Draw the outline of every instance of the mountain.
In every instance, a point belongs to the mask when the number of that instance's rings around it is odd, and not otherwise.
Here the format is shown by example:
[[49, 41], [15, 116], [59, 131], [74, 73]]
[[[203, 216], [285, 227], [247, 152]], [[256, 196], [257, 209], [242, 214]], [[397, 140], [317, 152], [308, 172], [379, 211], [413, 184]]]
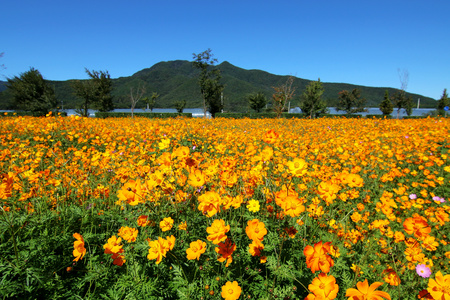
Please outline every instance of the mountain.
[[[137, 72], [131, 76], [113, 79], [113, 94], [116, 108], [130, 108], [129, 96], [131, 87], [135, 89], [140, 85], [146, 88], [146, 95], [150, 97], [153, 91], [160, 94], [156, 107], [161, 108], [175, 108], [175, 101], [185, 100], [188, 108], [202, 107], [202, 101], [198, 83], [199, 70], [195, 69], [190, 61], [177, 60], [165, 62], [160, 62], [150, 67]], [[240, 112], [249, 110], [245, 96], [255, 92], [263, 92], [269, 100], [274, 91], [272, 87], [284, 84], [288, 76], [275, 75], [261, 70], [248, 70], [237, 67], [225, 61], [217, 66], [221, 71], [222, 82], [225, 86], [224, 93], [224, 110]], [[360, 89], [362, 97], [367, 99], [366, 106], [371, 107], [378, 107], [387, 89], [392, 96], [398, 89], [383, 87], [372, 87], [362, 86], [345, 83], [329, 83], [323, 82], [324, 90], [323, 98], [327, 101], [328, 106], [335, 106], [338, 100], [338, 93], [343, 90]], [[71, 80], [66, 81], [48, 81], [54, 87], [57, 96], [64, 108], [75, 108], [80, 101], [72, 93]], [[0, 82], [0, 109], [13, 109], [12, 94], [5, 88], [5, 82]], [[293, 84], [296, 88], [296, 95], [291, 102], [291, 107], [299, 106], [300, 96], [310, 81], [296, 77]], [[437, 105], [434, 99], [416, 94], [406, 93], [416, 101], [419, 97], [422, 108], [433, 108]], [[138, 103], [137, 107], [143, 107], [143, 103]]]

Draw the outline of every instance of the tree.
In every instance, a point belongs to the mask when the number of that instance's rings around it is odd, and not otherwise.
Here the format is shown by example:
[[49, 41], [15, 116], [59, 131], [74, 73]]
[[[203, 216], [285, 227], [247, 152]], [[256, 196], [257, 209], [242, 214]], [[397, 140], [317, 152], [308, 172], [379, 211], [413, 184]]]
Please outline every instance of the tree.
[[31, 67], [30, 70], [12, 78], [7, 78], [7, 87], [11, 90], [16, 108], [20, 110], [31, 112], [35, 115], [45, 115], [53, 109], [56, 109], [58, 102], [54, 90], [43, 77], [39, 71]]
[[404, 109], [408, 116], [411, 115], [412, 111], [412, 98], [406, 96], [406, 92], [403, 90], [399, 90], [392, 96], [394, 107], [397, 108], [397, 118], [399, 118], [400, 110]]
[[223, 92], [224, 86], [220, 82], [221, 77], [220, 70], [214, 67], [214, 64], [217, 63], [217, 59], [214, 59], [211, 49], [209, 49], [199, 54], [193, 53], [193, 63], [194, 67], [200, 70], [200, 73], [198, 81], [203, 100], [203, 106], [204, 116], [206, 119], [206, 111], [208, 110], [213, 118], [216, 113], [221, 111], [223, 108]]
[[249, 104], [249, 107], [257, 112], [257, 113], [261, 112], [267, 103], [267, 97], [262, 92], [258, 92], [258, 93], [251, 94], [247, 96], [247, 100]]
[[146, 110], [147, 109], [150, 109], [151, 113], [152, 112], [156, 104], [156, 102], [157, 98], [161, 95], [157, 94], [159, 93], [153, 92], [151, 98], [146, 97], [144, 98], [143, 99], [147, 106]]
[[438, 115], [446, 116], [445, 115], [446, 111], [444, 110], [446, 106], [450, 105], [449, 104], [449, 101], [447, 91], [447, 89], [444, 89], [443, 94], [441, 97], [437, 102], [437, 111]]
[[145, 87], [140, 84], [139, 84], [135, 91], [133, 91], [133, 87], [130, 87], [130, 93], [131, 111], [131, 117], [134, 117], [134, 110], [136, 106], [136, 105], [142, 98], [146, 91]]
[[406, 98], [405, 107], [405, 111], [407, 115], [407, 116], [411, 116], [413, 107], [413, 100], [411, 96], [409, 96]]
[[380, 107], [379, 107], [383, 114], [384, 115], [390, 115], [393, 111], [393, 107], [394, 107], [391, 100], [389, 96], [389, 91], [387, 90], [386, 89], [383, 101], [380, 103]]
[[275, 91], [273, 95], [272, 94], [273, 109], [275, 113], [276, 113], [278, 118], [281, 116], [282, 112], [286, 110], [286, 106], [288, 102], [292, 99], [295, 93], [296, 88], [294, 87], [293, 86], [294, 78], [293, 76], [289, 76], [284, 84], [277, 87], [272, 87]]
[[327, 105], [325, 101], [321, 99], [324, 92], [324, 89], [321, 82], [319, 77], [318, 81], [313, 81], [309, 83], [306, 87], [304, 92], [300, 97], [301, 101], [300, 102], [300, 108], [302, 112], [310, 116], [310, 118], [315, 118], [319, 114], [326, 113], [327, 109]]
[[344, 90], [340, 92], [339, 93], [339, 101], [336, 107], [336, 111], [344, 111], [348, 114], [353, 114], [359, 112], [365, 112], [366, 110], [364, 106], [365, 106], [366, 100], [365, 98], [361, 98], [360, 91], [359, 89], [353, 89], [352, 92], [347, 91], [349, 90]]
[[113, 98], [111, 94], [112, 90], [112, 81], [108, 72], [109, 71], [95, 71], [89, 72], [89, 70], [86, 70], [88, 74], [94, 82], [97, 91], [96, 100], [94, 106], [96, 108], [101, 112], [106, 112], [114, 110]]
[[398, 108], [397, 109], [397, 119], [399, 118], [400, 110], [403, 108], [409, 116], [412, 112], [412, 100], [410, 97], [406, 97], [406, 90], [408, 85], [409, 77], [409, 73], [406, 69], [402, 70], [398, 69], [398, 73], [400, 82], [400, 89], [393, 97], [394, 107]]
[[102, 112], [110, 111], [114, 109], [111, 93], [112, 89], [112, 83], [108, 71], [89, 71], [86, 67], [85, 71], [91, 79], [81, 81], [77, 80], [72, 83], [72, 88], [75, 95], [83, 100], [82, 104], [77, 108], [77, 112], [83, 116], [87, 117], [89, 116], [88, 109], [92, 106]]
[[179, 100], [181, 101], [176, 101], [175, 103], [175, 107], [178, 113], [183, 113], [183, 111], [186, 105], [186, 100]]

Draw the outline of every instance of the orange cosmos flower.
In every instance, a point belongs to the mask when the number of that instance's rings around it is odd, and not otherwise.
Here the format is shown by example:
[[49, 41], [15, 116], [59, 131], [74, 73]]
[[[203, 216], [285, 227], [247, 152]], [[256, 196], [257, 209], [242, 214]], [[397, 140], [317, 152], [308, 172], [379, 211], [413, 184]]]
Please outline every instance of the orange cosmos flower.
[[84, 246], [84, 240], [82, 236], [78, 233], [74, 233], [73, 236], [76, 240], [74, 243], [73, 257], [74, 255], [75, 259], [73, 259], [73, 261], [77, 261], [81, 259], [85, 256], [86, 252], [86, 250]]
[[393, 286], [398, 286], [401, 282], [400, 278], [399, 277], [396, 272], [392, 269], [387, 269], [382, 273], [386, 273], [385, 277], [384, 278], [385, 282]]
[[256, 243], [257, 242], [253, 241], [252, 242], [249, 246], [249, 251], [252, 256], [259, 256], [261, 255], [261, 251], [264, 249], [264, 245]]
[[160, 227], [163, 232], [171, 230], [173, 226], [174, 220], [170, 217], [166, 218], [164, 218], [160, 223], [159, 225]]
[[292, 227], [287, 227], [284, 229], [286, 233], [287, 233], [290, 238], [294, 239], [297, 232], [299, 232], [294, 228], [296, 227], [290, 226]]
[[174, 235], [170, 235], [172, 236], [168, 236], [166, 239], [166, 240], [168, 244], [168, 250], [172, 250], [175, 244], [175, 241], [176, 239]]
[[384, 283], [380, 282], [375, 282], [369, 286], [367, 278], [364, 282], [358, 282], [357, 285], [357, 289], [352, 289], [354, 288], [347, 289], [346, 294], [345, 296], [352, 300], [363, 300], [367, 299], [380, 300], [386, 299], [391, 300], [391, 298], [388, 293], [381, 291], [376, 291], [376, 289]]
[[183, 222], [181, 222], [178, 226], [178, 230], [182, 230], [187, 231], [187, 222], [185, 221]]
[[425, 299], [434, 300], [434, 299], [427, 290], [428, 289], [424, 289], [419, 292], [418, 298], [421, 299]]
[[204, 185], [205, 183], [205, 178], [201, 170], [195, 169], [194, 171], [189, 174], [188, 180], [188, 184], [194, 187], [200, 187]]
[[230, 229], [230, 225], [225, 225], [225, 221], [220, 219], [215, 219], [211, 226], [206, 229], [209, 235], [207, 239], [215, 244], [219, 244], [221, 242], [226, 240], [227, 238], [226, 234]]
[[264, 237], [267, 233], [267, 229], [265, 228], [265, 224], [257, 219], [253, 219], [253, 220], [247, 222], [246, 233], [249, 238], [253, 241], [259, 245], [262, 245], [262, 242]]
[[360, 175], [351, 173], [345, 176], [344, 183], [345, 183], [350, 187], [363, 187], [364, 183], [364, 181], [362, 177]]
[[125, 251], [122, 249], [117, 253], [113, 253], [111, 257], [113, 260], [113, 264], [119, 266], [123, 266], [123, 265], [126, 261], [125, 256], [120, 253], [122, 253]]
[[200, 255], [204, 253], [206, 250], [206, 243], [200, 240], [198, 240], [190, 243], [190, 247], [186, 250], [187, 255], [187, 259], [192, 260], [196, 259], [199, 260]]
[[306, 299], [309, 300], [315, 299], [328, 300], [335, 299], [339, 290], [339, 287], [336, 283], [336, 279], [333, 275], [328, 276], [324, 273], [320, 273], [318, 277], [314, 278], [312, 282], [307, 288], [314, 294], [309, 294]]
[[122, 238], [116, 238], [116, 236], [112, 236], [112, 237], [108, 239], [108, 242], [102, 247], [105, 249], [104, 253], [107, 254], [111, 254], [111, 258], [113, 259], [113, 264], [116, 265], [121, 266], [126, 262], [125, 257], [121, 254], [125, 251], [122, 249], [122, 245], [120, 245]]
[[208, 217], [211, 217], [221, 210], [220, 209], [221, 199], [219, 194], [213, 191], [208, 191], [197, 198], [200, 203], [198, 207], [199, 210], [208, 215]]
[[122, 238], [118, 238], [115, 236], [110, 237], [107, 242], [103, 247], [105, 249], [104, 253], [106, 254], [110, 254], [119, 253], [120, 250], [122, 250], [122, 245], [120, 245]]
[[215, 250], [220, 256], [218, 259], [219, 262], [227, 261], [225, 266], [228, 267], [228, 266], [232, 261], [232, 253], [236, 250], [236, 246], [231, 240], [227, 238], [224, 242], [219, 243]]
[[[283, 199], [282, 206], [284, 213], [285, 214], [292, 217], [296, 217], [300, 215], [304, 210], [305, 212], [305, 206], [301, 203], [303, 203], [303, 200], [295, 196], [290, 195]], [[277, 204], [279, 204], [278, 201]]]
[[128, 242], [135, 242], [138, 232], [138, 230], [134, 228], [126, 227], [121, 227], [119, 230], [119, 231], [118, 235]]
[[427, 291], [429, 292], [434, 299], [446, 299], [444, 300], [450, 299], [450, 275], [445, 275], [444, 277], [440, 270], [439, 272], [436, 273], [435, 279], [429, 279]]
[[139, 204], [140, 202], [144, 202], [143, 199], [143, 193], [141, 184], [139, 178], [137, 181], [131, 180], [124, 185], [121, 190], [118, 191], [118, 199], [121, 201], [125, 201], [130, 205], [134, 206]]
[[329, 182], [324, 181], [319, 184], [318, 188], [318, 192], [321, 197], [321, 199], [325, 201], [327, 205], [330, 205], [336, 197], [336, 194], [339, 192], [340, 188], [337, 184], [330, 182]]
[[274, 131], [272, 129], [267, 132], [266, 133], [263, 138], [263, 141], [269, 144], [273, 144], [274, 143], [278, 140], [279, 134]]
[[263, 161], [268, 161], [272, 159], [274, 153], [272, 148], [267, 146], [261, 151], [260, 155], [260, 159]]
[[330, 269], [334, 264], [333, 259], [327, 254], [330, 252], [331, 242], [326, 242], [324, 245], [321, 240], [313, 246], [315, 247], [309, 245], [305, 247], [304, 251], [303, 251], [306, 258], [307, 267], [311, 269], [312, 273], [314, 273], [319, 270], [325, 273], [328, 273]]
[[[166, 257], [166, 253], [171, 249], [172, 246], [173, 249], [173, 242], [171, 246], [169, 241], [160, 237], [159, 236], [158, 240], [150, 241], [152, 240], [148, 241], [150, 248], [148, 251], [147, 259], [151, 260], [156, 259], [156, 264], [159, 264], [162, 260], [163, 257]], [[173, 239], [170, 240], [174, 242], [175, 238], [172, 235]]]
[[6, 174], [0, 174], [0, 199], [6, 199], [12, 196], [13, 185], [15, 176], [13, 172], [9, 172]]
[[148, 225], [149, 221], [148, 223], [148, 216], [142, 215], [138, 217], [137, 222], [138, 226], [144, 227]]
[[404, 221], [403, 226], [406, 233], [410, 234], [414, 234], [415, 237], [419, 238], [423, 238], [428, 235], [431, 231], [431, 227], [428, 225], [427, 220], [423, 217], [416, 213], [417, 214], [414, 214], [412, 218], [408, 218]]
[[228, 281], [222, 288], [221, 296], [226, 300], [235, 300], [239, 298], [242, 290], [241, 289], [238, 284], [237, 281], [230, 282]]

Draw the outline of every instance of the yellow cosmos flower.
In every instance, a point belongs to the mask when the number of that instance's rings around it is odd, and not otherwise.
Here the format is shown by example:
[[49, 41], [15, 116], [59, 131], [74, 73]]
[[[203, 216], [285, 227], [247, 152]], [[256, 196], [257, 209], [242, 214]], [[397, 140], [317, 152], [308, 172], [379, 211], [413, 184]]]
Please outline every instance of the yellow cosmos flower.
[[163, 232], [171, 230], [173, 226], [174, 222], [174, 220], [170, 217], [166, 218], [164, 218], [160, 223], [159, 225], [161, 229]]
[[287, 164], [287, 165], [289, 169], [289, 173], [294, 176], [299, 177], [300, 177], [306, 174], [307, 172], [307, 168], [308, 166], [305, 160], [299, 158], [295, 158], [293, 161], [289, 161]]
[[260, 206], [259, 201], [255, 200], [254, 201], [253, 199], [249, 201], [247, 206], [246, 206], [249, 211], [252, 212], [258, 212], [260, 210]]

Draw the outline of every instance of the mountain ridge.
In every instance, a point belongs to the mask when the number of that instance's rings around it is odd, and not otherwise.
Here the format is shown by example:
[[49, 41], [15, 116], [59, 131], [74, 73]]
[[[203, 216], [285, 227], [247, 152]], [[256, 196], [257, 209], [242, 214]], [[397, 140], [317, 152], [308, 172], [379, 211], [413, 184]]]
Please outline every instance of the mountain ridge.
[[[157, 92], [160, 96], [157, 100], [156, 107], [163, 108], [175, 108], [175, 101], [186, 100], [186, 108], [203, 107], [198, 81], [199, 70], [195, 68], [191, 62], [184, 60], [160, 61], [151, 67], [140, 70], [129, 76], [112, 79], [114, 103], [117, 108], [130, 108], [129, 96], [131, 87], [135, 89], [140, 85], [146, 88], [146, 96], [150, 97], [153, 92]], [[224, 93], [224, 110], [241, 112], [250, 110], [245, 98], [249, 93], [263, 92], [270, 101], [273, 92], [273, 87], [284, 84], [289, 75], [276, 75], [262, 70], [254, 69], [248, 70], [233, 65], [226, 60], [216, 66], [221, 70], [222, 82], [225, 86]], [[366, 107], [378, 107], [384, 96], [385, 90], [391, 95], [399, 89], [387, 87], [376, 87], [364, 86], [347, 83], [336, 83], [322, 82], [325, 91], [323, 97], [327, 102], [327, 106], [335, 106], [338, 100], [338, 93], [343, 90], [351, 90], [355, 88], [360, 88], [362, 97], [367, 99]], [[75, 108], [81, 101], [74, 96], [70, 84], [75, 80], [57, 81], [48, 81], [55, 89], [55, 93], [65, 108]], [[0, 109], [9, 109], [13, 108], [12, 94], [6, 89], [5, 81], [0, 81]], [[294, 76], [294, 87], [296, 87], [296, 95], [291, 101], [291, 107], [298, 106], [300, 101], [299, 97], [311, 80], [304, 79]], [[435, 99], [412, 93], [406, 93], [415, 101], [420, 98], [422, 108], [433, 108], [437, 105]], [[143, 107], [143, 102], [136, 107]]]

